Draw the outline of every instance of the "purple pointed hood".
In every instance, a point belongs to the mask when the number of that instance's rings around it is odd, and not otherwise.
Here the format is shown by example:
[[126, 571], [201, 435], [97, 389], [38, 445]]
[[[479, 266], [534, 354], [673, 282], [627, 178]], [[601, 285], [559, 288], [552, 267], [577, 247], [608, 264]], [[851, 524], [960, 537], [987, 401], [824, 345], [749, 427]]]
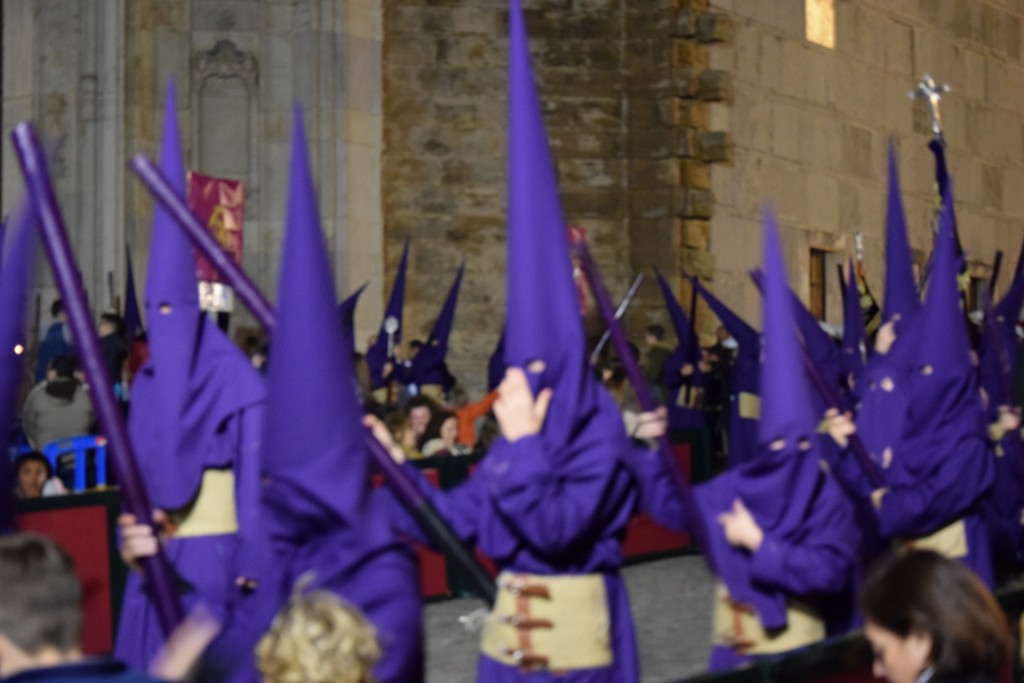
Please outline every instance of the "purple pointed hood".
[[683, 310], [670, 285], [664, 277], [660, 270], [656, 268], [655, 271], [661, 292], [678, 340], [677, 348], [682, 347], [689, 351], [689, 345], [694, 342], [696, 336], [690, 321]]
[[453, 385], [454, 380], [447, 368], [446, 359], [449, 337], [453, 324], [458, 298], [465, 269], [465, 262], [462, 263], [451, 286], [443, 306], [427, 341], [420, 349], [413, 360], [409, 375], [410, 382], [420, 385], [440, 384], [446, 392]]
[[913, 346], [915, 350], [909, 366], [910, 394], [912, 399], [903, 433], [904, 446], [895, 450], [903, 455], [895, 461], [887, 478], [895, 485], [916, 482], [921, 473], [935, 466], [934, 452], [960, 440], [964, 434], [976, 432], [979, 438], [984, 434], [984, 416], [977, 387], [977, 376], [971, 357], [971, 349], [965, 320], [960, 304], [961, 299], [957, 279], [959, 267], [952, 221], [952, 192], [951, 188], [944, 202], [924, 307], [914, 326]]
[[[704, 385], [705, 379], [696, 360], [700, 358], [699, 343], [696, 333], [667, 281], [659, 270], [655, 269], [660, 288], [677, 338], [677, 346], [668, 356], [663, 363], [661, 381], [668, 394], [666, 404], [669, 429], [703, 429], [706, 425], [705, 417], [702, 410], [686, 405], [687, 391], [692, 392], [692, 387], [700, 387]], [[685, 377], [680, 373], [687, 364], [693, 364], [693, 373]], [[683, 392], [682, 401], [678, 400], [679, 391]]]
[[129, 346], [143, 331], [142, 319], [138, 303], [130, 249], [126, 243], [125, 247], [126, 261], [126, 275], [124, 299], [124, 320]]
[[755, 394], [760, 393], [760, 370], [761, 340], [758, 332], [713, 294], [695, 277], [690, 277], [691, 283], [698, 288], [698, 292], [705, 300], [723, 325], [739, 346], [734, 365], [732, 379], [733, 393], [745, 392]]
[[921, 331], [921, 345], [918, 352], [918, 364], [935, 366], [936, 373], [955, 374], [968, 373], [971, 366], [969, 342], [966, 332], [957, 275], [958, 267], [952, 228], [952, 199], [948, 194], [943, 201], [943, 209], [925, 304], [918, 326]]
[[[0, 452], [6, 456], [10, 422], [17, 409], [17, 392], [25, 373], [23, 356], [14, 353], [15, 345], [26, 345], [24, 325], [29, 286], [35, 260], [36, 230], [36, 216], [33, 202], [25, 202], [14, 215], [10, 226], [11, 244], [3, 258], [4, 267], [0, 273]], [[15, 475], [8, 458], [4, 457], [0, 463], [0, 533], [14, 532], [13, 499]]]
[[[525, 24], [519, 0], [510, 0], [510, 14], [508, 108], [508, 244], [507, 325], [505, 341], [506, 365], [525, 368], [534, 361], [543, 361], [544, 369], [538, 373], [526, 372], [534, 391], [552, 387], [553, 396], [544, 425], [543, 437], [553, 453], [568, 447], [607, 408], [614, 410], [614, 403], [600, 400], [600, 387], [587, 366], [585, 340], [569, 253], [567, 229], [560, 202], [557, 183], [531, 67]], [[621, 418], [608, 414], [605, 419], [617, 421], [621, 432]], [[575, 457], [575, 453], [566, 453], [567, 460]]]
[[442, 309], [432, 329], [428, 342], [431, 343], [436, 341], [441, 348], [447, 350], [449, 338], [453, 324], [458, 298], [465, 270], [465, 261], [463, 261], [451, 286]]
[[896, 156], [893, 143], [890, 138], [888, 153], [888, 161], [889, 165], [885, 255], [886, 271], [886, 279], [883, 309], [883, 322], [887, 322], [897, 315], [906, 322], [913, 318], [920, 309], [920, 302], [913, 274], [913, 262], [907, 232], [906, 222], [901, 194]]
[[[186, 449], [181, 445], [188, 431], [182, 421], [190, 402], [189, 376], [192, 370], [200, 324], [200, 314], [192, 248], [186, 236], [159, 202], [155, 202], [147, 277], [144, 292], [148, 323], [149, 365], [153, 373], [153, 393], [133, 401], [132, 422], [139, 423], [140, 412], [150, 414], [160, 435], [158, 449], [138, 444], [140, 454], [152, 453], [151, 457], [140, 457], [144, 476], [152, 485], [151, 494], [156, 505], [167, 508], [179, 507], [191, 499], [198, 487], [202, 472], [200, 449]], [[186, 172], [182, 156], [175, 104], [175, 86], [173, 80], [167, 85], [159, 169], [181, 198], [185, 197]]]
[[409, 250], [409, 239], [407, 238], [404, 245], [401, 258], [391, 291], [389, 300], [385, 310], [385, 314], [375, 342], [367, 350], [365, 356], [369, 369], [372, 389], [384, 387], [383, 368], [388, 359], [388, 334], [386, 330], [389, 319], [397, 323], [397, 328], [392, 337], [393, 343], [393, 350], [397, 349], [402, 337], [402, 324], [405, 284]]
[[354, 351], [356, 347], [355, 342], [355, 326], [354, 317], [357, 304], [361, 295], [369, 283], [365, 283], [361, 286], [338, 305], [338, 312], [342, 325], [342, 329], [350, 351]]
[[265, 473], [277, 489], [269, 502], [292, 533], [323, 524], [325, 518], [344, 528], [359, 523], [369, 482], [369, 461], [361, 425], [361, 410], [353, 387], [353, 373], [350, 354], [344, 352], [345, 342], [341, 326], [337, 324], [336, 297], [309, 164], [301, 110], [295, 107], [290, 185], [277, 303], [277, 321], [270, 340], [267, 381], [267, 417], [265, 421], [262, 464]]
[[863, 369], [865, 361], [864, 355], [866, 340], [866, 334], [853, 260], [849, 260], [849, 274], [845, 284], [844, 307], [844, 322], [841, 359], [844, 375], [851, 376], [856, 380]]
[[[140, 458], [140, 467], [155, 505], [165, 509], [181, 508], [195, 497], [205, 468], [232, 466], [235, 450], [218, 445], [216, 437], [226, 418], [262, 400], [262, 383], [246, 357], [228, 338], [199, 311], [193, 252], [185, 235], [157, 201], [154, 211], [150, 258], [144, 294], [147, 313], [149, 361], [135, 378], [128, 428]], [[168, 87], [159, 169], [184, 199], [185, 193], [185, 169], [182, 159], [174, 103], [173, 81]], [[248, 513], [239, 511], [240, 518]]]
[[787, 284], [774, 215], [768, 211], [765, 220], [764, 360], [761, 372], [761, 386], [773, 388], [773, 393], [763, 401], [762, 406], [759, 437], [761, 445], [765, 447], [775, 440], [784, 439], [790, 446], [800, 440], [812, 440], [816, 434], [818, 421], [815, 417], [798, 347], [799, 341], [794, 330], [795, 314], [792, 295]]

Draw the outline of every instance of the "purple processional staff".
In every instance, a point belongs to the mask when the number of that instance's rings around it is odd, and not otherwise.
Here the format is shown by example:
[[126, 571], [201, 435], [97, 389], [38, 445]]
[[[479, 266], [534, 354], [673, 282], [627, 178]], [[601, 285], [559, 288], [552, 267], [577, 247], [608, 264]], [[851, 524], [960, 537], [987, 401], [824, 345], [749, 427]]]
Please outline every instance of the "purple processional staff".
[[[606, 322], [614, 345], [630, 382], [633, 386], [642, 411], [648, 414], [657, 410], [657, 406], [628, 343], [624, 332], [611, 307], [611, 302], [596, 265], [584, 242], [580, 241], [575, 245], [580, 264], [602, 316]], [[676, 528], [688, 527], [697, 539], [698, 547], [706, 548], [703, 525], [694, 521], [699, 519], [699, 512], [689, 487], [673, 456], [667, 437], [663, 433], [656, 438], [657, 446], [656, 450], [661, 460], [661, 465], [665, 472], [670, 474], [670, 481], [681, 504], [685, 518]], [[712, 559], [708, 554], [704, 556], [713, 570]]]
[[[152, 506], [140, 473], [119, 405], [113, 394], [113, 385], [101, 352], [79, 273], [72, 254], [63, 220], [55, 197], [45, 159], [33, 125], [24, 121], [15, 127], [12, 138], [31, 198], [38, 213], [44, 245], [56, 281], [62, 297], [76, 345], [76, 349], [91, 387], [91, 396], [106, 437], [126, 508], [138, 520], [151, 520]], [[167, 636], [183, 619], [182, 609], [175, 590], [173, 569], [161, 551], [143, 561], [146, 580], [157, 608], [161, 627]]]
[[[140, 153], [131, 161], [132, 168], [154, 196], [168, 211], [197, 247], [215, 266], [230, 284], [261, 325], [268, 331], [274, 329], [276, 318], [273, 308], [249, 277], [232, 261], [226, 256], [222, 249], [176, 194], [154, 164]], [[467, 575], [477, 593], [490, 604], [495, 595], [494, 580], [459, 540], [429, 502], [388, 454], [386, 450], [371, 433], [367, 432], [366, 441], [374, 460], [398, 499], [416, 520], [424, 531]]]
[[[11, 243], [5, 258], [3, 251], [3, 235], [0, 234], [0, 315], [0, 425], [8, 425], [16, 410], [17, 393], [24, 371], [22, 356], [15, 350], [17, 345], [24, 345], [24, 331], [25, 310], [34, 262], [36, 238], [36, 214], [32, 202], [25, 202], [16, 211], [6, 231], [10, 231]], [[13, 503], [15, 483], [15, 474], [9, 460], [5, 458], [0, 464], [0, 534], [16, 532]], [[8, 444], [6, 439], [10, 430], [3, 429], [0, 433], [0, 453], [6, 453]]]

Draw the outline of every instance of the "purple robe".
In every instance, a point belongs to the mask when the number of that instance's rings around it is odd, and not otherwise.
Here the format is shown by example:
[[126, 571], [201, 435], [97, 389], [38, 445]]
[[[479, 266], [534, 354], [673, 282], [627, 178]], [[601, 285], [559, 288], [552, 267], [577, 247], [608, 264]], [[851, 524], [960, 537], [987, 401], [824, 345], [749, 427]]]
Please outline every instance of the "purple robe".
[[[1008, 433], [988, 445], [992, 452], [994, 475], [991, 492], [983, 501], [982, 514], [989, 529], [995, 567], [1002, 572], [1013, 572], [1019, 567], [1024, 541], [1024, 526], [1021, 521], [1024, 514], [1024, 451], [1018, 430], [1016, 434]], [[1014, 341], [1013, 324], [1007, 324], [1007, 316], [997, 310], [990, 310], [986, 313], [994, 315], [994, 319], [985, 321], [980, 349], [979, 380], [987, 398], [986, 423], [997, 424], [1000, 419], [1000, 406], [1011, 405], [1012, 366], [1015, 362], [1015, 348], [1006, 344]], [[1010, 309], [1019, 309], [1018, 279], [1004, 300]]]
[[[822, 464], [819, 442], [816, 438], [817, 415], [800, 360], [797, 335], [793, 325], [793, 301], [785, 282], [785, 272], [773, 216], [769, 212], [765, 218], [764, 357], [761, 373], [761, 386], [773, 388], [766, 394], [759, 426], [759, 449], [756, 456], [694, 489], [710, 558], [731, 599], [752, 607], [766, 631], [788, 627], [787, 600], [794, 597], [819, 608], [824, 621], [823, 596], [837, 596], [851, 586], [860, 536], [848, 498]], [[742, 501], [763, 533], [763, 540], [755, 552], [729, 544], [718, 517], [731, 509], [737, 499]], [[724, 646], [714, 647], [709, 666], [720, 667], [738, 663], [745, 655]]]
[[413, 466], [405, 465], [408, 472], [464, 541], [473, 542], [503, 570], [545, 574], [603, 574], [611, 619], [612, 665], [606, 668], [578, 670], [559, 677], [548, 672], [525, 673], [480, 655], [477, 681], [485, 682], [515, 681], [519, 682], [564, 681], [568, 683], [617, 683], [639, 680], [639, 668], [633, 623], [625, 585], [619, 572], [622, 561], [621, 545], [629, 520], [638, 507], [639, 491], [626, 461], [632, 453], [613, 402], [597, 385], [588, 388], [595, 408], [590, 418], [581, 424], [578, 436], [569, 446], [552, 444], [545, 434], [522, 438], [511, 444], [501, 437], [481, 462], [473, 477], [455, 489], [442, 492], [431, 486]]
[[913, 316], [913, 325], [902, 324], [903, 331], [883, 362], [869, 363], [869, 383], [857, 424], [866, 446], [875, 458], [882, 458], [886, 447], [892, 450], [891, 466], [882, 469], [888, 490], [878, 511], [879, 532], [883, 538], [918, 538], [927, 536], [957, 520], [963, 519], [967, 549], [962, 561], [991, 586], [995, 582], [988, 532], [981, 513], [982, 501], [992, 483], [993, 463], [988, 446], [985, 419], [969, 349], [956, 281], [958, 266], [953, 235], [951, 196], [947, 195], [935, 250], [927, 300], [921, 312]]
[[[224, 622], [222, 637], [232, 632], [231, 605], [242, 596], [234, 581], [240, 576], [258, 579], [265, 564], [258, 557], [259, 448], [262, 429], [263, 382], [239, 349], [199, 311], [191, 246], [162, 207], [155, 206], [150, 263], [145, 292], [149, 326], [150, 359], [135, 377], [128, 429], [139, 456], [139, 466], [155, 506], [169, 511], [183, 508], [196, 498], [206, 469], [233, 469], [238, 533], [175, 539], [168, 543], [168, 556], [181, 580], [185, 606], [201, 601]], [[143, 589], [139, 575], [131, 575], [126, 588], [115, 649], [118, 657], [136, 667], [145, 668], [164, 640], [158, 625], [155, 609]], [[174, 83], [168, 85], [160, 166], [182, 196], [185, 178], [175, 115]], [[250, 658], [234, 660], [242, 680], [255, 680], [255, 671]]]
[[286, 603], [298, 578], [312, 571], [311, 588], [332, 591], [360, 608], [377, 630], [383, 656], [373, 672], [380, 683], [414, 683], [423, 679], [422, 612], [416, 563], [409, 546], [397, 540], [381, 497], [370, 493], [371, 460], [353, 381], [351, 341], [335, 320], [335, 293], [308, 160], [301, 110], [295, 110], [290, 190], [278, 296], [277, 322], [271, 338], [267, 391], [267, 418], [263, 435], [262, 529], [270, 546], [275, 579], [266, 589], [265, 605], [253, 605], [252, 623], [267, 622], [274, 608]]
[[[182, 581], [186, 609], [201, 601], [225, 623], [225, 632], [231, 628], [231, 604], [244, 597], [234, 584], [237, 576], [260, 579], [265, 566], [259, 553], [259, 450], [263, 419], [263, 385], [243, 354], [215, 326], [204, 318], [192, 383], [190, 408], [189, 439], [200, 455], [189, 463], [201, 469], [232, 469], [235, 477], [235, 500], [239, 529], [238, 533], [174, 539], [166, 544], [168, 557]], [[127, 581], [115, 649], [117, 657], [137, 668], [146, 668], [164, 641], [153, 604], [145, 593], [141, 576], [132, 572]], [[133, 408], [129, 417], [129, 431], [134, 443], [154, 445], [161, 442], [159, 411], [161, 403], [151, 363], [142, 367], [133, 384]], [[160, 469], [153, 458], [140, 458], [140, 466], [157, 501]], [[237, 680], [256, 680], [251, 660], [238, 662], [249, 675]]]
[[519, 0], [509, 0], [508, 256], [507, 317], [504, 350], [505, 365], [523, 369], [534, 395], [547, 387], [553, 393], [540, 433], [510, 442], [500, 437], [469, 481], [449, 492], [434, 491], [410, 465], [405, 467], [463, 539], [474, 542], [503, 569], [549, 575], [599, 574], [606, 585], [611, 665], [556, 674], [548, 671], [526, 673], [481, 654], [477, 676], [480, 683], [564, 681], [571, 683], [633, 683], [639, 679], [636, 643], [625, 586], [618, 572], [622, 559], [620, 544], [637, 503], [637, 490], [624, 459], [631, 451], [619, 410], [586, 363], [586, 346], [568, 250], [566, 227], [530, 60], [524, 17]]

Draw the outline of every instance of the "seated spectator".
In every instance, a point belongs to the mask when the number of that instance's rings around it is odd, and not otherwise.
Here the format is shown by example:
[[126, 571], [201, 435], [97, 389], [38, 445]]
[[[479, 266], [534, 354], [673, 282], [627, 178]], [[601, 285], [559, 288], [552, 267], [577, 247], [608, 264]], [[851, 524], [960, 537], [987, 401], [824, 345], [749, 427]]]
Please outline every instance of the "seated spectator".
[[440, 408], [436, 402], [428, 397], [420, 395], [409, 399], [405, 406], [405, 411], [410, 421], [410, 425], [417, 439], [421, 436], [435, 413]]
[[105, 658], [86, 658], [81, 651], [80, 639], [82, 627], [81, 597], [82, 592], [70, 559], [64, 551], [51, 540], [35, 534], [22, 533], [0, 538], [0, 673], [5, 682], [16, 683], [26, 682], [104, 680], [125, 683], [144, 683], [157, 680], [140, 673], [131, 672], [121, 663]]
[[433, 457], [449, 455], [467, 455], [472, 449], [467, 445], [458, 443], [458, 421], [455, 413], [443, 409], [435, 412], [417, 443], [424, 457]]
[[57, 356], [50, 363], [45, 380], [34, 387], [27, 396], [22, 412], [23, 431], [30, 445], [37, 449], [57, 440], [89, 433], [94, 421], [94, 412], [87, 388], [76, 379], [74, 359], [66, 356]]
[[417, 447], [417, 436], [411, 426], [410, 418], [404, 413], [400, 411], [392, 411], [386, 415], [385, 423], [397, 443], [405, 453], [408, 458], [413, 460], [420, 459], [424, 457]]
[[375, 629], [359, 609], [328, 591], [315, 591], [303, 594], [303, 587], [309, 583], [308, 575], [301, 579], [289, 603], [278, 613], [266, 634], [261, 638], [256, 648], [257, 666], [265, 683], [373, 683], [372, 670], [381, 655]]
[[15, 495], [19, 498], [34, 498], [65, 494], [67, 491], [60, 479], [55, 477], [51, 463], [43, 454], [35, 450], [17, 457], [13, 464], [17, 480]]

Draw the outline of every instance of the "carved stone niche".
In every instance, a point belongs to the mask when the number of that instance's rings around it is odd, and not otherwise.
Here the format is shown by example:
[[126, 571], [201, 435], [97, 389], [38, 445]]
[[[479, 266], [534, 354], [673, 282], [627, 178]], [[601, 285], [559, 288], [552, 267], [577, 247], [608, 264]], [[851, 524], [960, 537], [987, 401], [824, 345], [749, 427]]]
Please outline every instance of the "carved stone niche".
[[247, 218], [257, 210], [256, 202], [249, 201], [250, 196], [256, 191], [255, 180], [258, 176], [252, 167], [252, 161], [258, 159], [256, 144], [258, 137], [258, 65], [255, 57], [241, 50], [231, 40], [218, 41], [210, 51], [200, 51], [193, 54], [191, 66], [191, 94], [194, 105], [191, 109], [191, 139], [194, 152], [191, 158], [201, 172], [215, 176], [242, 180], [246, 186], [246, 208]]

